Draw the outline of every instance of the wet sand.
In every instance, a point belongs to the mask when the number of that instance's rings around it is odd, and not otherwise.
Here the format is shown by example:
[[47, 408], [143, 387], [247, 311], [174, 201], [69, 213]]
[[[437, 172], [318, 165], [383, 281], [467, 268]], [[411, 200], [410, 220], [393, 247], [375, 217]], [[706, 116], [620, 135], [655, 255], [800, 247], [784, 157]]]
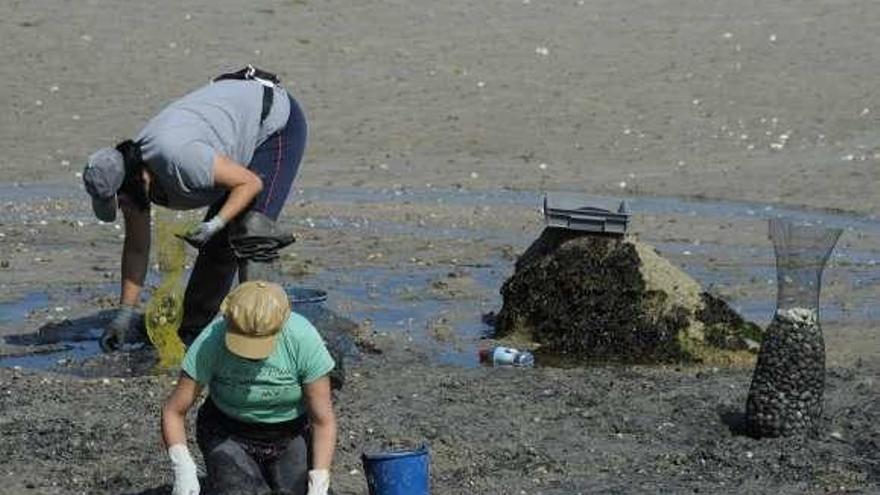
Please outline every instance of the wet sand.
[[[747, 7], [720, 1], [418, 1], [219, 1], [131, 3], [38, 1], [0, 4], [2, 98], [10, 107], [0, 115], [0, 336], [0, 493], [169, 493], [170, 471], [158, 438], [158, 410], [174, 376], [147, 374], [124, 354], [95, 357], [95, 329], [115, 300], [122, 229], [93, 221], [77, 173], [90, 150], [126, 138], [167, 101], [220, 72], [250, 62], [278, 72], [309, 111], [311, 142], [282, 224], [299, 238], [282, 262], [289, 283], [325, 289], [328, 308], [358, 325], [357, 337], [379, 351], [347, 360], [347, 384], [336, 396], [341, 432], [332, 485], [339, 495], [367, 492], [359, 456], [364, 450], [427, 443], [431, 448], [434, 494], [716, 493], [878, 493], [878, 310], [880, 238], [878, 179], [876, 64], [872, 63], [880, 11], [872, 2], [773, 1]], [[703, 366], [500, 369], [479, 367], [475, 350], [489, 344], [481, 315], [500, 308], [498, 289], [519, 255], [543, 229], [538, 207], [544, 190], [563, 190], [630, 198], [633, 209], [632, 232], [761, 325], [768, 323], [775, 303], [775, 274], [765, 218], [784, 212], [846, 228], [825, 272], [822, 308], [829, 371], [822, 434], [815, 439], [755, 440], [739, 433], [752, 369]], [[85, 355], [92, 366], [93, 377], [77, 377]]]

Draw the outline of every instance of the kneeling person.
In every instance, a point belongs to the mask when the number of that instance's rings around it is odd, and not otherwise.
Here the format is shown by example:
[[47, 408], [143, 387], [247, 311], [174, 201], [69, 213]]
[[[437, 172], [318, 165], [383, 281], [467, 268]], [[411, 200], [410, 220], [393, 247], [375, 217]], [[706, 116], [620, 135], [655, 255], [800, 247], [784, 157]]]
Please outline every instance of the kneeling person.
[[329, 471], [336, 443], [336, 422], [331, 399], [329, 373], [335, 365], [321, 337], [309, 321], [290, 310], [290, 303], [284, 290], [278, 284], [256, 281], [241, 284], [226, 297], [221, 308], [222, 317], [214, 321], [202, 332], [186, 353], [178, 383], [166, 402], [162, 414], [162, 432], [174, 469], [174, 495], [197, 495], [200, 489], [195, 464], [188, 451], [184, 423], [186, 414], [196, 401], [203, 387], [209, 387], [208, 395], [198, 413], [196, 439], [206, 464], [210, 494], [259, 494], [271, 492], [299, 495], [326, 495], [329, 487]]

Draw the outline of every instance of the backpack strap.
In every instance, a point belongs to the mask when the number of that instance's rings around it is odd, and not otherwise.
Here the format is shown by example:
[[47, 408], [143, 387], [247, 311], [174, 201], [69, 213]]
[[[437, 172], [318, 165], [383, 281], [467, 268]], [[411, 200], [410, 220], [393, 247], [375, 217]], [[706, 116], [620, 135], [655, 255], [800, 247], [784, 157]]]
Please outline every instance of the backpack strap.
[[256, 68], [251, 65], [249, 65], [244, 68], [234, 72], [226, 73], [220, 75], [214, 78], [212, 82], [224, 80], [252, 80], [263, 84], [262, 106], [260, 124], [262, 124], [268, 115], [273, 103], [274, 97], [274, 88], [280, 85], [280, 79], [276, 74]]
[[256, 80], [266, 86], [276, 86], [280, 84], [280, 79], [276, 74], [262, 70], [251, 65], [249, 65], [237, 71], [222, 74], [214, 78], [213, 81], [228, 80]]
[[263, 86], [262, 102], [262, 106], [260, 120], [261, 126], [269, 114], [273, 103], [274, 97], [274, 90], [267, 86]]

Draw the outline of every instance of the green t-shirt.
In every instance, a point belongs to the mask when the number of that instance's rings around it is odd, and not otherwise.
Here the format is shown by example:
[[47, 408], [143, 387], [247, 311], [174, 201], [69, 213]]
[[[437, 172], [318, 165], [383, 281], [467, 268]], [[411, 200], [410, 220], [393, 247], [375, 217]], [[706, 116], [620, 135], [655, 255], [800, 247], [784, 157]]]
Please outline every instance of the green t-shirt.
[[228, 351], [225, 345], [226, 320], [220, 317], [204, 329], [188, 350], [183, 361], [182, 370], [200, 385], [208, 387], [210, 396], [218, 408], [230, 417], [249, 422], [274, 423], [293, 419], [305, 413], [306, 407], [303, 397], [302, 385], [310, 383], [322, 377], [332, 370], [335, 364], [317, 330], [305, 317], [292, 312], [277, 339], [273, 352], [265, 360], [251, 360], [240, 357]]

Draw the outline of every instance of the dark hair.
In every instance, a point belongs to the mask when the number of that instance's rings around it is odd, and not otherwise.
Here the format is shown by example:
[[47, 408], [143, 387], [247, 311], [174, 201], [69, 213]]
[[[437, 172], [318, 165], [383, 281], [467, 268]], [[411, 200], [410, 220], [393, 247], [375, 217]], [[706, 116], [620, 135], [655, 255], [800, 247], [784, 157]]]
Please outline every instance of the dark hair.
[[145, 167], [145, 164], [142, 158], [140, 144], [130, 140], [126, 140], [116, 145], [116, 149], [122, 154], [124, 160], [125, 172], [125, 176], [121, 187], [120, 192], [125, 194], [140, 210], [148, 210], [150, 206], [150, 202], [147, 195], [146, 186], [143, 179], [142, 172]]

